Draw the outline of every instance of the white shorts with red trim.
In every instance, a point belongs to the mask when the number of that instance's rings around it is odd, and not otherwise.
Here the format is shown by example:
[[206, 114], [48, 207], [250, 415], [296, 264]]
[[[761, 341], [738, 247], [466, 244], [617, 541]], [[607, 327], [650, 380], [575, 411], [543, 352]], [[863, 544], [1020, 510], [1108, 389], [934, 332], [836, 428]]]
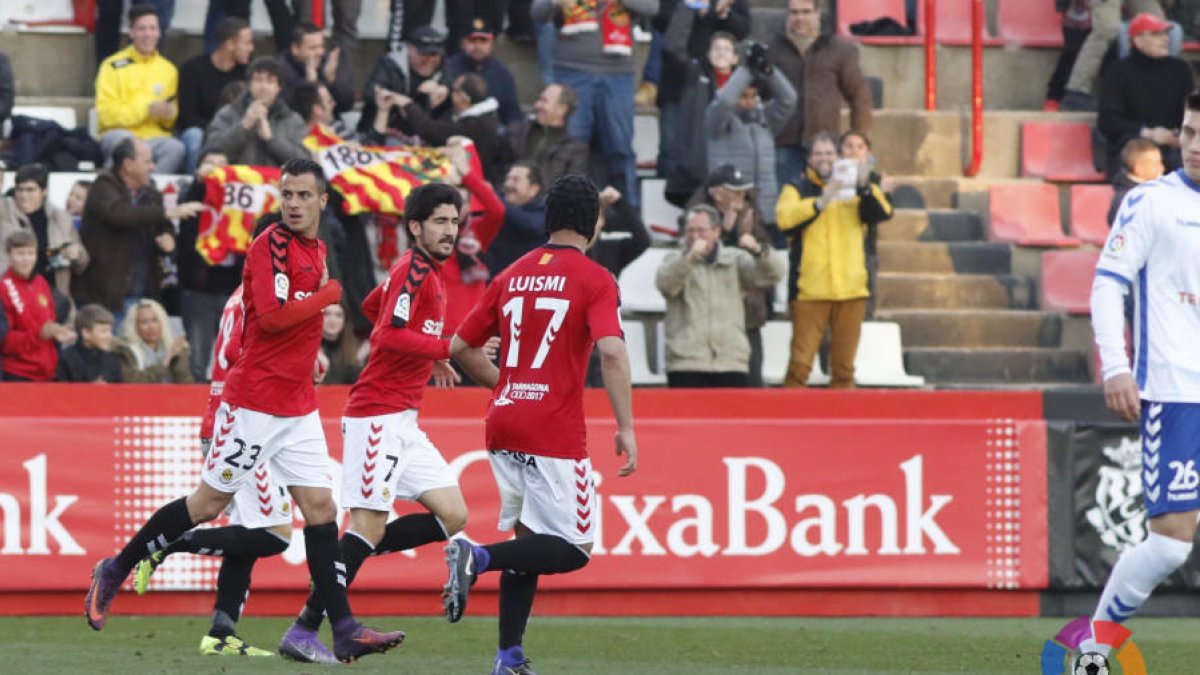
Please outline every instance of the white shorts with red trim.
[[574, 544], [590, 544], [594, 539], [595, 493], [590, 458], [576, 460], [539, 456], [504, 450], [489, 450], [489, 459], [499, 490], [501, 501], [499, 529], [503, 531], [512, 530], [518, 521], [535, 533], [556, 535]]
[[416, 409], [402, 412], [368, 417], [344, 417], [342, 421], [343, 441], [343, 466], [341, 502], [342, 508], [360, 508], [390, 512], [395, 499], [416, 500], [424, 493], [434, 489], [459, 486], [446, 460], [419, 427]]
[[298, 417], [278, 417], [244, 408], [236, 408], [222, 401], [216, 416], [213, 441], [208, 451], [202, 475], [204, 482], [221, 492], [236, 493], [248, 482], [255, 482], [255, 473], [261, 466], [269, 466], [270, 478], [285, 486], [332, 488], [333, 472], [320, 419], [317, 411]]

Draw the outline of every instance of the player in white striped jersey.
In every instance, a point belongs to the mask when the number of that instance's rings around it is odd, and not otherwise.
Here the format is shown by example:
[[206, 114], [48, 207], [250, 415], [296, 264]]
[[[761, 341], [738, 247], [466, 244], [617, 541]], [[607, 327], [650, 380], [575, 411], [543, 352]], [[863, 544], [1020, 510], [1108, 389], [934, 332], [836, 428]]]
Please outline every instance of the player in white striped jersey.
[[[1092, 323], [1102, 363], [1106, 403], [1111, 411], [1126, 422], [1140, 421], [1143, 453], [1142, 478], [1150, 533], [1144, 541], [1124, 553], [1114, 567], [1093, 617], [1093, 621], [1122, 622], [1135, 614], [1157, 585], [1189, 558], [1200, 510], [1200, 340], [1200, 91], [1188, 97], [1180, 135], [1184, 168], [1132, 190], [1124, 199], [1097, 266], [1091, 299]], [[1127, 301], [1132, 309], [1133, 357], [1127, 354], [1125, 309]], [[1090, 639], [1081, 645], [1081, 651], [1108, 651]]]

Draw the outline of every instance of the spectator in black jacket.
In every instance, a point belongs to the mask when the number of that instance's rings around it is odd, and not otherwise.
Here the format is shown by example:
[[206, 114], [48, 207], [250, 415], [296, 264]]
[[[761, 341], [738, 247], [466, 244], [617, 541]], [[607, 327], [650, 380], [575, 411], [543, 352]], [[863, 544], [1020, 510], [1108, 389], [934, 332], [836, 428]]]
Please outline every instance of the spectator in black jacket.
[[75, 328], [80, 338], [77, 342], [60, 353], [57, 369], [57, 380], [64, 382], [115, 383], [122, 382], [120, 361], [113, 352], [114, 344], [113, 328], [114, 316], [101, 305], [91, 304], [80, 307], [75, 318]]
[[176, 122], [176, 130], [186, 147], [185, 172], [195, 172], [205, 140], [205, 131], [217, 113], [222, 92], [229, 83], [246, 80], [246, 67], [254, 51], [253, 34], [247, 21], [238, 17], [227, 17], [218, 26], [216, 36], [219, 46], [209, 55], [198, 55], [185, 62], [180, 69], [178, 94], [179, 98], [179, 112]]
[[285, 65], [284, 72], [282, 97], [290, 101], [295, 84], [304, 81], [324, 84], [328, 88], [336, 103], [335, 111], [340, 114], [351, 109], [354, 104], [354, 94], [353, 73], [339, 68], [340, 48], [326, 50], [325, 37], [321, 29], [309, 22], [301, 22], [293, 30], [292, 42], [289, 49], [280, 53], [277, 59]]
[[453, 112], [449, 119], [436, 119], [407, 96], [397, 95], [397, 104], [402, 114], [426, 146], [444, 146], [451, 136], [461, 136], [472, 139], [486, 178], [489, 182], [498, 183], [501, 176], [502, 151], [507, 149], [499, 132], [498, 104], [497, 99], [489, 95], [488, 85], [480, 75], [471, 73], [457, 76], [454, 81], [451, 96]]
[[[382, 53], [363, 89], [363, 108], [358, 130], [364, 134], [375, 125], [377, 110], [377, 87], [387, 93], [406, 95], [436, 118], [447, 118], [450, 113], [449, 88], [446, 84], [443, 66], [444, 48], [444, 36], [432, 27], [422, 26], [414, 30], [410, 38], [398, 50]], [[390, 135], [411, 136], [414, 132], [398, 110], [393, 109], [388, 112], [386, 127]], [[401, 142], [410, 142], [402, 137]]]
[[0, 51], [0, 125], [11, 116], [12, 111], [15, 101], [15, 80], [8, 55]]
[[[241, 282], [244, 254], [231, 254], [224, 260], [209, 264], [199, 253], [196, 246], [199, 229], [199, 216], [180, 220], [178, 240], [178, 272], [182, 295], [182, 323], [190, 344], [190, 370], [195, 381], [202, 382], [208, 380], [208, 370], [223, 307], [228, 298]], [[210, 149], [202, 155], [195, 179], [184, 194], [183, 201], [203, 201], [205, 194], [205, 180], [212, 171], [228, 164], [226, 154]]]
[[547, 241], [545, 226], [545, 203], [542, 194], [543, 179], [536, 164], [526, 161], [519, 161], [510, 168], [503, 184], [502, 199], [505, 206], [504, 221], [498, 234], [487, 250], [488, 265], [493, 277], [498, 274], [519, 258]]
[[[601, 209], [595, 235], [587, 255], [610, 271], [614, 277], [619, 277], [622, 270], [649, 248], [651, 239], [648, 231], [637, 210], [612, 186], [606, 186], [599, 194]], [[587, 387], [603, 387], [598, 353], [594, 350], [588, 364]]]
[[513, 75], [505, 64], [493, 56], [495, 32], [486, 17], [476, 16], [471, 23], [470, 32], [460, 40], [461, 51], [446, 60], [445, 65], [447, 80], [456, 81], [459, 76], [470, 73], [478, 74], [486, 81], [488, 90], [498, 103], [498, 115], [501, 124], [506, 125], [522, 120], [523, 114], [517, 96], [517, 89]]
[[1172, 171], [1181, 165], [1178, 128], [1187, 97], [1194, 89], [1191, 67], [1183, 60], [1169, 55], [1169, 23], [1149, 13], [1136, 15], [1129, 25], [1132, 48], [1129, 56], [1111, 65], [1105, 75], [1097, 123], [1108, 144], [1110, 171], [1114, 173], [1120, 169], [1116, 161], [1119, 152], [1131, 138], [1145, 138], [1157, 144], [1162, 152], [1166, 171]]

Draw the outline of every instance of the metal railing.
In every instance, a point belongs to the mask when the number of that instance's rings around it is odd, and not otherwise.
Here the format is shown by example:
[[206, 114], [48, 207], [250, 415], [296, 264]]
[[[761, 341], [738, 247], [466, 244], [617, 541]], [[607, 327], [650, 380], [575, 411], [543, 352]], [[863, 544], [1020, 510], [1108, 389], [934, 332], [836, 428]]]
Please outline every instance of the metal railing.
[[[969, 0], [971, 4], [971, 153], [970, 161], [963, 174], [968, 177], [975, 177], [980, 170], [983, 159], [984, 138], [983, 89], [983, 28], [986, 18], [983, 0]], [[924, 0], [923, 6], [925, 26], [924, 42], [925, 64], [925, 108], [928, 112], [937, 110], [937, 70], [937, 0]]]

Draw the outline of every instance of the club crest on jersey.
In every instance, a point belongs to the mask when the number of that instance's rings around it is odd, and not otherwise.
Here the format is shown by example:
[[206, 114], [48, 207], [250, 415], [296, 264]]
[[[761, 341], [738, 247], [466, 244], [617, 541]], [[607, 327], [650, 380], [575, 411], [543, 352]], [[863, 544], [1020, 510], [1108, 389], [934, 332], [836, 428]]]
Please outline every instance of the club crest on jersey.
[[223, 483], [230, 483], [233, 477], [233, 473], [231, 469], [227, 468], [222, 471], [220, 478]]
[[287, 301], [290, 288], [290, 282], [285, 272], [277, 272], [274, 276], [275, 297], [282, 303]]
[[398, 296], [394, 310], [394, 318], [402, 322], [406, 322], [410, 319], [411, 298], [408, 293], [402, 293]]

